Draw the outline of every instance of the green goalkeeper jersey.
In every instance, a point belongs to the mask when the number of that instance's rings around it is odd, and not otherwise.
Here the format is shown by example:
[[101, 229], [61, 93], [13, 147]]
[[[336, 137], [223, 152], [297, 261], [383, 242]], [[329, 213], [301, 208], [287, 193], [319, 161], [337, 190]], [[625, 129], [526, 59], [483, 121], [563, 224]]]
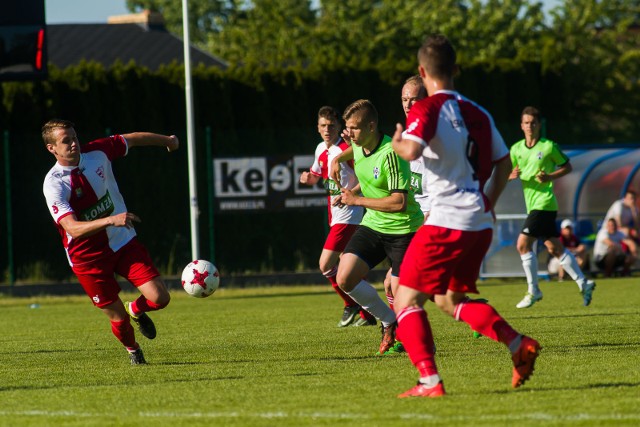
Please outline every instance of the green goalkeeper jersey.
[[363, 196], [369, 198], [383, 198], [388, 196], [395, 190], [405, 191], [407, 195], [407, 206], [405, 212], [382, 212], [371, 209], [367, 209], [361, 224], [381, 233], [388, 234], [407, 234], [415, 231], [422, 225], [424, 218], [418, 203], [415, 201], [413, 193], [410, 189], [411, 177], [410, 166], [408, 162], [400, 158], [393, 150], [390, 136], [384, 135], [382, 140], [376, 149], [366, 156], [362, 148], [354, 144], [353, 148], [355, 165], [354, 169], [360, 183]]
[[558, 211], [558, 205], [557, 200], [553, 191], [553, 181], [540, 183], [534, 178], [541, 170], [549, 174], [553, 173], [558, 167], [566, 164], [570, 160], [561, 150], [555, 142], [542, 137], [532, 148], [527, 147], [524, 139], [517, 142], [510, 148], [510, 155], [513, 167], [519, 166], [520, 174], [527, 211], [528, 214], [533, 210]]

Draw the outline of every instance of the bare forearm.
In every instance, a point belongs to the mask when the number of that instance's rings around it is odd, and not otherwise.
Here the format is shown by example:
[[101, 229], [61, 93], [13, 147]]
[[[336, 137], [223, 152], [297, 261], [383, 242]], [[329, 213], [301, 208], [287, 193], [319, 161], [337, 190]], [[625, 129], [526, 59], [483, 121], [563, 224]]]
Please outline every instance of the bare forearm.
[[177, 138], [174, 134], [170, 136], [146, 132], [135, 132], [133, 133], [125, 134], [123, 135], [127, 142], [129, 147], [144, 146], [158, 146], [165, 147], [171, 151], [175, 150], [179, 143]]
[[131, 228], [133, 227], [133, 222], [141, 222], [140, 218], [136, 215], [130, 212], [124, 212], [118, 214], [89, 221], [78, 221], [74, 214], [65, 217], [60, 220], [60, 224], [72, 238], [76, 239], [90, 236], [111, 226]]
[[345, 162], [353, 159], [354, 157], [353, 151], [353, 147], [349, 146], [349, 147], [336, 156], [336, 158], [339, 163], [341, 162]]
[[505, 158], [495, 165], [494, 176], [489, 186], [485, 189], [485, 193], [491, 204], [492, 208], [496, 206], [497, 202], [505, 187], [512, 173], [511, 166], [511, 162], [509, 158]]
[[378, 198], [356, 197], [354, 205], [364, 207], [368, 209], [376, 210], [382, 212], [394, 213], [397, 212], [404, 212], [406, 209], [406, 197], [399, 198], [394, 195], [382, 198]]
[[553, 180], [558, 179], [568, 174], [572, 171], [572, 167], [570, 163], [568, 163], [548, 175], [551, 176]]
[[113, 217], [107, 217], [89, 221], [80, 221], [70, 218], [66, 218], [61, 221], [61, 224], [67, 233], [74, 239], [85, 238], [105, 229], [113, 224]]
[[407, 161], [411, 161], [417, 159], [422, 153], [423, 149], [421, 145], [416, 142], [412, 140], [403, 139], [401, 140], [393, 140], [393, 148], [397, 155]]

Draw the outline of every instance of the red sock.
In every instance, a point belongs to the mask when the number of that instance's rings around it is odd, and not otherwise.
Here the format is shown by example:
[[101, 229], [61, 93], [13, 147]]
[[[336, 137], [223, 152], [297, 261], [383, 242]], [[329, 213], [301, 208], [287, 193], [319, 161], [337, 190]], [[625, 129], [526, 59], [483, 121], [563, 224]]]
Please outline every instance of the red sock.
[[[347, 294], [340, 288], [336, 280], [336, 276], [335, 274], [331, 276], [325, 276], [327, 277], [336, 293], [343, 299], [345, 307], [346, 306], [357, 306], [358, 304]], [[335, 269], [336, 271], [337, 273], [337, 269]]]
[[361, 309], [359, 313], [361, 318], [370, 322], [372, 322], [376, 320], [374, 316], [365, 310], [363, 309]]
[[129, 349], [135, 349], [139, 347], [135, 339], [135, 333], [128, 317], [121, 321], [111, 321], [112, 332], [116, 337], [123, 345]]
[[437, 367], [435, 362], [434, 345], [432, 331], [426, 313], [423, 308], [408, 307], [399, 312], [397, 318], [398, 326], [396, 332], [396, 336], [403, 344], [412, 362], [420, 372], [420, 376], [424, 377], [438, 374]]
[[393, 309], [394, 311], [394, 298], [393, 294], [385, 294], [389, 305], [392, 311]]
[[161, 309], [167, 306], [168, 302], [165, 304], [158, 304], [151, 301], [147, 299], [144, 295], [140, 295], [134, 302], [132, 302], [131, 308], [134, 314], [138, 314], [146, 312], [156, 311]]
[[469, 325], [474, 330], [489, 338], [507, 345], [515, 338], [519, 335], [497, 312], [492, 306], [484, 302], [471, 300], [467, 300], [456, 305], [454, 317], [458, 320], [463, 321]]

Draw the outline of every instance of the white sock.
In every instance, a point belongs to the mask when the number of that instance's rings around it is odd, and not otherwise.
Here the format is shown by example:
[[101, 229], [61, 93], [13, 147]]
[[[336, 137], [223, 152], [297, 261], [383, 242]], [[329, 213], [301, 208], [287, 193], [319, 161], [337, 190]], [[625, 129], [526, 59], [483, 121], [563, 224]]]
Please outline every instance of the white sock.
[[538, 284], [538, 262], [537, 257], [534, 252], [528, 252], [528, 253], [521, 255], [522, 264], [526, 277], [528, 285], [528, 292], [531, 294], [539, 294], [540, 292]]
[[363, 308], [379, 320], [386, 326], [396, 321], [395, 313], [390, 308], [379, 296], [377, 292], [368, 282], [361, 280], [351, 291], [346, 293]]
[[441, 380], [438, 374], [434, 374], [436, 375], [432, 375], [425, 377], [420, 377], [419, 382], [427, 387], [431, 388], [436, 386]]
[[576, 281], [581, 291], [585, 282], [585, 277], [572, 253], [565, 249], [564, 253], [559, 259], [559, 261], [564, 270], [570, 275], [572, 279]]

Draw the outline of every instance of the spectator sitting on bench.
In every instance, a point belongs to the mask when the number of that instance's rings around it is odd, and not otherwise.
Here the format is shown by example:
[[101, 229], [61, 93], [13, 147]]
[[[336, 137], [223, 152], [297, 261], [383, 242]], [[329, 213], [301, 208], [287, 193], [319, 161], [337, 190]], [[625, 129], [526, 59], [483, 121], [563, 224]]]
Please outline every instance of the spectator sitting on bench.
[[[620, 231], [633, 240], [636, 244], [640, 242], [638, 232], [638, 228], [640, 225], [640, 214], [637, 203], [637, 199], [635, 191], [632, 189], [627, 189], [623, 198], [615, 201], [608, 210], [603, 224], [602, 229], [606, 228], [607, 221], [612, 218], [615, 219], [618, 226], [618, 230]], [[631, 252], [636, 256], [637, 256], [635, 249]]]
[[635, 261], [635, 257], [632, 253], [631, 248], [636, 248], [635, 242], [626, 236], [622, 231], [618, 230], [616, 219], [611, 218], [606, 222], [605, 227], [598, 232], [594, 248], [594, 260], [596, 265], [599, 269], [604, 271], [605, 277], [611, 277], [615, 269], [619, 267], [623, 267], [623, 275], [629, 275], [630, 271], [630, 267]]

